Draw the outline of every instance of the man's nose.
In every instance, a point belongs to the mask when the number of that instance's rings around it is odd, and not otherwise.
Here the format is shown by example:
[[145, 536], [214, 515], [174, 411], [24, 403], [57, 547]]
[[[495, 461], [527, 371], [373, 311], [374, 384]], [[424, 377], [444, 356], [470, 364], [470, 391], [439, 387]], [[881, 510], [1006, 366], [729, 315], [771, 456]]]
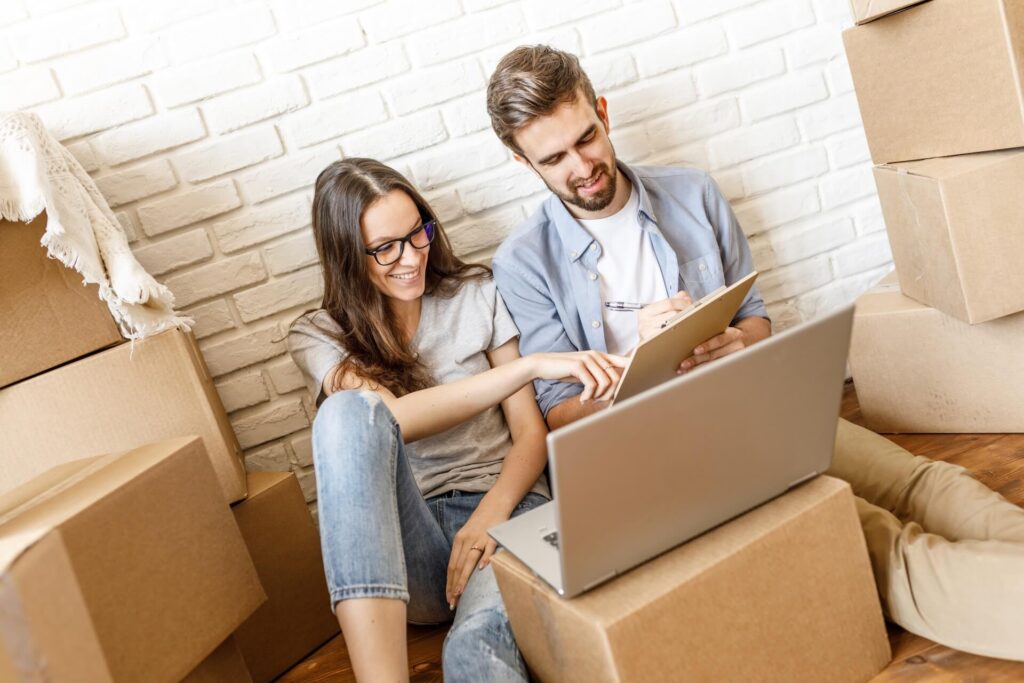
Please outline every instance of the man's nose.
[[584, 180], [592, 176], [594, 168], [594, 163], [579, 153], [575, 153], [572, 157], [573, 163], [573, 174], [580, 180]]

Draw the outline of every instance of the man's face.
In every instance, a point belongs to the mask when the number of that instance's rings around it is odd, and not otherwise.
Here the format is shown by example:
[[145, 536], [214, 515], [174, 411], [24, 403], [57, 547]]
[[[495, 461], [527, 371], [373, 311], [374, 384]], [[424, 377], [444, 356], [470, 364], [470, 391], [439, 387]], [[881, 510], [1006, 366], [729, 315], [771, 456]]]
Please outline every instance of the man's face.
[[574, 102], [559, 105], [551, 114], [535, 119], [516, 132], [514, 139], [524, 154], [516, 156], [517, 160], [527, 163], [535, 170], [550, 190], [564, 202], [587, 213], [601, 212], [614, 200], [618, 173], [614, 149], [608, 135], [607, 103], [604, 98], [598, 98], [596, 110], [579, 95]]

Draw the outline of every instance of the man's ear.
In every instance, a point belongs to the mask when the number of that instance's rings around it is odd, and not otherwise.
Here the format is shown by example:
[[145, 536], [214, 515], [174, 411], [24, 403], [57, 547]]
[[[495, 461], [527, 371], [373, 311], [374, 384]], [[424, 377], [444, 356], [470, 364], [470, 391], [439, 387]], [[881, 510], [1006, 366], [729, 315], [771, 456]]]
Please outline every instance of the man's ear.
[[610, 132], [610, 121], [607, 108], [607, 101], [605, 97], [601, 96], [596, 99], [595, 106], [596, 112], [604, 127], [606, 134]]
[[536, 171], [532, 163], [525, 157], [517, 153], [513, 152], [512, 156], [515, 161], [522, 164], [526, 166], [532, 170]]

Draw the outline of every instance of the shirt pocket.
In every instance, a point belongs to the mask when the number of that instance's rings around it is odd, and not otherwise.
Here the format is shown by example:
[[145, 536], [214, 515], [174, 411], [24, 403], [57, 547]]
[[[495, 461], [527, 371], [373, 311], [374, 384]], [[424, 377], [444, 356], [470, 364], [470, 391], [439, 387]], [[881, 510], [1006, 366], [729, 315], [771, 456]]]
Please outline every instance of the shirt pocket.
[[718, 252], [711, 252], [680, 265], [680, 271], [681, 288], [685, 290], [694, 301], [698, 300], [724, 284], [723, 268]]

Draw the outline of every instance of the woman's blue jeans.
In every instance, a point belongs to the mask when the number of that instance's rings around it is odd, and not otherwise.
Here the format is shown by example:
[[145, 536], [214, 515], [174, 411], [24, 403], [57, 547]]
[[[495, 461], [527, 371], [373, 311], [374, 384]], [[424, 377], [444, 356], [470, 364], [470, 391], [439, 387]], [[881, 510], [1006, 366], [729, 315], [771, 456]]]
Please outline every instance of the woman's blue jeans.
[[[484, 494], [453, 492], [425, 500], [420, 493], [407, 459], [397, 422], [380, 397], [372, 392], [346, 391], [333, 394], [321, 404], [314, 422], [313, 443], [322, 549], [332, 608], [338, 601], [355, 598], [379, 597], [406, 600], [408, 620], [418, 625], [448, 622], [452, 617], [445, 595], [447, 569], [453, 538], [479, 504]], [[443, 648], [443, 669], [447, 681], [527, 681], [527, 670], [514, 640], [491, 566], [473, 572], [460, 599]], [[547, 501], [541, 496], [531, 493], [517, 506], [513, 516]]]

